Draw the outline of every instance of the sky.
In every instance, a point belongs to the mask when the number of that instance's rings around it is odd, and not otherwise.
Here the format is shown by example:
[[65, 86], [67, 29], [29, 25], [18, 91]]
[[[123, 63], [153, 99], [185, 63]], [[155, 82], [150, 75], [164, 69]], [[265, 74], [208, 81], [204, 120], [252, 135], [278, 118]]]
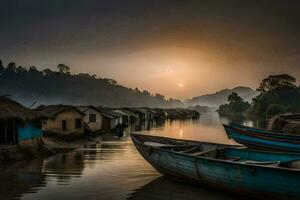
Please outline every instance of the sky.
[[63, 63], [71, 67], [71, 73], [88, 73], [95, 74], [99, 77], [113, 78], [120, 84], [125, 86], [162, 94], [168, 97], [183, 99], [241, 85], [256, 88], [262, 79], [271, 74], [287, 73], [300, 79], [300, 1], [294, 0], [0, 0], [0, 58], [5, 63], [15, 61], [17, 65], [28, 66], [35, 66], [41, 69], [48, 68], [55, 69], [59, 63]]

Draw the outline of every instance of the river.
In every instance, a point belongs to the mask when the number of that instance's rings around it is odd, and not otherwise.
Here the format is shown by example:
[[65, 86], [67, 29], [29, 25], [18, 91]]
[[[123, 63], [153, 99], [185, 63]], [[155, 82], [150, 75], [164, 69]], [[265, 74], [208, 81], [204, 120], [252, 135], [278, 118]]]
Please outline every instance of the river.
[[8, 167], [3, 166], [0, 175], [0, 199], [44, 200], [62, 200], [73, 199], [77, 200], [82, 199], [90, 200], [103, 199], [192, 199], [218, 200], [231, 199], [235, 199], [232, 195], [221, 193], [212, 189], [205, 189], [198, 186], [191, 185], [166, 179], [157, 172], [139, 155], [131, 141], [129, 134], [133, 131], [145, 134], [157, 135], [170, 137], [230, 144], [234, 144], [234, 141], [228, 139], [224, 132], [221, 122], [226, 122], [226, 119], [220, 119], [216, 113], [208, 113], [202, 115], [199, 120], [171, 121], [167, 121], [163, 123], [145, 124], [138, 126], [128, 128], [122, 138], [107, 138], [100, 144], [85, 145], [83, 148], [64, 154], [57, 155], [41, 160], [36, 160], [17, 163]]

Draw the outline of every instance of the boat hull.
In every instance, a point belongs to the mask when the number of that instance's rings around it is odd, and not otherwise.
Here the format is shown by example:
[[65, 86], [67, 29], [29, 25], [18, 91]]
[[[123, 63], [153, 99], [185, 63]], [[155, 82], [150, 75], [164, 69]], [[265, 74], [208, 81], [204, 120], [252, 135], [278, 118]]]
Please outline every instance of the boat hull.
[[276, 150], [286, 151], [293, 152], [300, 152], [300, 137], [298, 136], [293, 136], [297, 138], [298, 139], [291, 138], [291, 136], [290, 135], [284, 136], [284, 134], [278, 134], [258, 133], [254, 132], [245, 130], [242, 130], [228, 126], [224, 125], [225, 130], [228, 136], [237, 142], [244, 145], [251, 147], [256, 147], [265, 149]]
[[136, 141], [135, 141], [133, 137], [133, 141], [140, 154], [159, 172], [164, 175], [173, 177], [182, 178], [186, 180], [196, 182], [202, 185], [216, 187], [237, 193], [241, 194], [254, 195], [257, 197], [265, 198], [269, 197], [276, 198], [280, 198], [295, 199], [300, 197], [300, 172], [296, 171], [280, 170], [272, 168], [265, 168], [258, 166], [244, 165], [232, 162], [227, 162], [214, 159], [210, 159], [182, 154], [170, 151], [152, 148]]

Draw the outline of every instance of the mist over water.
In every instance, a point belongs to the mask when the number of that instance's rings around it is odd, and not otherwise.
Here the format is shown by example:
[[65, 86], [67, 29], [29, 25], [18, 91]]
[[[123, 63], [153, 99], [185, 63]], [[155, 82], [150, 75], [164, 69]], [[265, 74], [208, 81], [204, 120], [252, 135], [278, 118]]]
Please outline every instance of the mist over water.
[[12, 199], [33, 200], [44, 199], [46, 200], [87, 199], [91, 200], [102, 199], [193, 199], [197, 198], [218, 200], [221, 199], [235, 199], [231, 195], [189, 184], [166, 179], [152, 168], [137, 152], [129, 136], [130, 132], [138, 132], [143, 134], [147, 134], [187, 139], [231, 144], [235, 143], [228, 139], [223, 130], [221, 122], [226, 122], [226, 119], [220, 119], [216, 113], [209, 113], [203, 114], [199, 120], [173, 121], [166, 121], [165, 123], [141, 124], [138, 126], [130, 127], [126, 130], [123, 138], [110, 138], [106, 139], [100, 144], [96, 144], [86, 145], [82, 148], [69, 153], [58, 155], [42, 160], [35, 160], [30, 162], [16, 163], [15, 165], [8, 167], [3, 166], [0, 175], [0, 199]]

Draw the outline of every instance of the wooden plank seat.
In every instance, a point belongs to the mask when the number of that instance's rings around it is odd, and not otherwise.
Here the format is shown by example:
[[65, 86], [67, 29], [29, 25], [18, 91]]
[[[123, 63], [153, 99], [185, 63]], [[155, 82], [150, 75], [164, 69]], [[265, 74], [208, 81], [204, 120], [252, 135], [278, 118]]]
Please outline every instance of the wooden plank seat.
[[144, 142], [145, 145], [158, 148], [170, 148], [170, 150], [175, 150], [173, 151], [180, 150], [187, 148], [193, 147], [196, 145], [184, 145], [186, 144], [181, 145], [177, 145], [167, 144], [155, 142]]
[[194, 151], [198, 148], [200, 147], [198, 145], [194, 145], [192, 146], [191, 147], [191, 148], [181, 151], [177, 151], [180, 153], [188, 153]]
[[243, 163], [248, 164], [262, 165], [275, 166], [279, 166], [281, 162], [279, 161], [258, 161], [246, 160], [248, 161], [243, 161]]
[[224, 159], [231, 161], [238, 161], [242, 159], [239, 157], [227, 157]]

